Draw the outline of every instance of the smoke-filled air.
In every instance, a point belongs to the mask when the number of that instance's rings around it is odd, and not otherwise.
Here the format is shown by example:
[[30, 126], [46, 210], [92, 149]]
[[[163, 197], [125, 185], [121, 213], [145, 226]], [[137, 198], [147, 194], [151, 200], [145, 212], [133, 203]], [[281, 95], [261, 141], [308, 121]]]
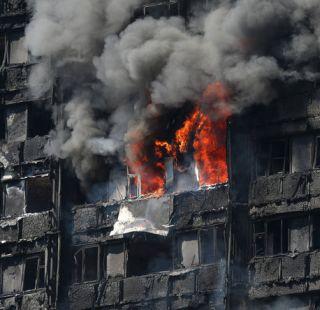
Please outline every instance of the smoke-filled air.
[[163, 191], [164, 160], [172, 156], [177, 162], [191, 150], [196, 164], [200, 186], [221, 183], [228, 181], [225, 149], [226, 121], [230, 115], [254, 104], [267, 104], [278, 97], [276, 84], [284, 82], [291, 83], [302, 80], [312, 81], [318, 78], [320, 47], [320, 9], [319, 0], [254, 0], [218, 1], [207, 11], [196, 5], [190, 11], [188, 24], [184, 19], [177, 17], [155, 19], [151, 17], [133, 18], [145, 0], [29, 0], [33, 15], [27, 28], [25, 42], [32, 55], [42, 60], [33, 69], [29, 80], [30, 90], [34, 96], [42, 96], [54, 85], [59, 86], [61, 103], [54, 112], [61, 116], [46, 147], [47, 153], [70, 162], [83, 187], [89, 191], [93, 185], [107, 180], [110, 166], [117, 164], [127, 166], [132, 173], [139, 173], [142, 180], [142, 194]]

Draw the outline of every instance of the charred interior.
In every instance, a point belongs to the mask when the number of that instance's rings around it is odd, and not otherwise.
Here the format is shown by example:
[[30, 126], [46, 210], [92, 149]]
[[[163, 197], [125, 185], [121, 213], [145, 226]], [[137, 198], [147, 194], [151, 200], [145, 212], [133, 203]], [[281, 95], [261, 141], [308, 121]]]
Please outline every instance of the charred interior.
[[[172, 309], [320, 309], [320, 94], [318, 85], [319, 53], [304, 47], [320, 41], [320, 20], [312, 15], [313, 6], [302, 5], [291, 15], [291, 3], [287, 8], [267, 6], [268, 21], [251, 21], [243, 9], [256, 9], [257, 0], [222, 1], [208, 0], [146, 0], [128, 1], [54, 0], [1, 0], [0, 8], [0, 309]], [[289, 43], [284, 38], [292, 38], [294, 23], [298, 23], [302, 34], [309, 33], [305, 42], [301, 36]], [[239, 36], [232, 48], [228, 45], [234, 38], [228, 31], [234, 27]], [[223, 57], [206, 43], [211, 40], [222, 49]], [[287, 4], [295, 1], [263, 1], [261, 5], [271, 2]], [[228, 72], [221, 68], [231, 63], [233, 67]], [[222, 25], [214, 34], [209, 31], [218, 25]], [[108, 16], [100, 21], [103, 9]], [[230, 36], [224, 41], [218, 34]], [[287, 52], [275, 50], [276, 45]], [[211, 53], [206, 59], [206, 47]]]

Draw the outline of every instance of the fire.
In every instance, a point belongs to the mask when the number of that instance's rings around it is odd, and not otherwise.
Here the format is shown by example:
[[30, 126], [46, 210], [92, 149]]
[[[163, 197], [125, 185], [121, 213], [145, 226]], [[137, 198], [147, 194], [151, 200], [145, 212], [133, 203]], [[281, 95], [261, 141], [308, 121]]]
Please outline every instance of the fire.
[[171, 143], [167, 141], [159, 140], [154, 140], [151, 146], [147, 146], [143, 141], [133, 142], [130, 146], [131, 158], [135, 158], [128, 163], [130, 169], [141, 176], [142, 183], [141, 194], [155, 194], [160, 195], [164, 193], [165, 177], [165, 166], [162, 160], [166, 157], [173, 157], [177, 163], [180, 155], [188, 152], [192, 147], [194, 160], [196, 164], [197, 174], [200, 186], [228, 182], [228, 175], [226, 159], [226, 143], [227, 119], [232, 114], [228, 106], [229, 96], [229, 91], [222, 83], [218, 82], [210, 84], [204, 92], [202, 98], [195, 105], [194, 109], [175, 133]]

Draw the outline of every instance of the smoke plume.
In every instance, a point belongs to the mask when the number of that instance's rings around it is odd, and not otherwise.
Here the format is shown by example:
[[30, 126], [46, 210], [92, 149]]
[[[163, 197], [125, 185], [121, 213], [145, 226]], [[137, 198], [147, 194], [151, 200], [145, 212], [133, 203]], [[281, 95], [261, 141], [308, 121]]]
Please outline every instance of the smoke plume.
[[172, 109], [179, 109], [188, 101], [196, 102], [208, 85], [217, 81], [223, 83], [230, 91], [230, 107], [235, 112], [253, 104], [267, 104], [279, 95], [274, 85], [281, 82], [292, 83], [302, 80], [311, 81], [318, 79], [320, 43], [320, 8], [318, 0], [253, 0], [221, 1], [206, 12], [195, 7], [190, 9], [188, 26], [181, 17], [155, 19], [151, 17], [133, 20], [134, 13], [146, 0], [28, 0], [34, 14], [26, 30], [26, 45], [33, 55], [42, 59], [32, 72], [29, 82], [32, 92], [40, 97], [58, 80], [62, 95], [63, 120], [56, 127], [46, 151], [56, 156], [70, 159], [80, 180], [86, 185], [93, 183], [110, 162], [131, 159], [132, 152], [125, 145], [127, 141], [147, 139], [152, 133], [155, 120]]

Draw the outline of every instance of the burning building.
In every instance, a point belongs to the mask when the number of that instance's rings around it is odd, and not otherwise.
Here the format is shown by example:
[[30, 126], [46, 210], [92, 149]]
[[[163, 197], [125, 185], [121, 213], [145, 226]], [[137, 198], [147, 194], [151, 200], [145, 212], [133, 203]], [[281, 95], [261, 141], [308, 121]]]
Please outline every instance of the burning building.
[[318, 208], [320, 176], [319, 99], [318, 87], [320, 40], [320, 9], [317, 0], [298, 1], [246, 0], [3, 0], [0, 4], [0, 140], [1, 185], [0, 222], [0, 309], [270, 309], [319, 309], [319, 277], [320, 218]]

